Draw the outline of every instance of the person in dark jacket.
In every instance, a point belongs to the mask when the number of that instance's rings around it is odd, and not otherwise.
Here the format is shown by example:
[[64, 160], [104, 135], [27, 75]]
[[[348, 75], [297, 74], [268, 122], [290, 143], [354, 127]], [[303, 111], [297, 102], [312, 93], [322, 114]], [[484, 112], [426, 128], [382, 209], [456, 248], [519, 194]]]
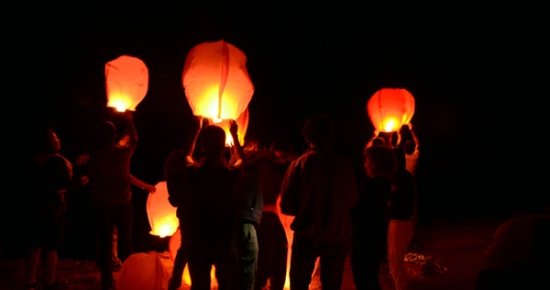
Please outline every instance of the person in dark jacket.
[[384, 259], [386, 252], [387, 232], [388, 224], [386, 220], [387, 205], [390, 197], [393, 178], [397, 169], [397, 165], [394, 152], [388, 147], [381, 145], [375, 145], [366, 149], [364, 162], [366, 177], [360, 182], [359, 189], [359, 204], [351, 210], [353, 225], [352, 245], [351, 256], [351, 264], [354, 277], [354, 283], [357, 290], [368, 289], [381, 289], [379, 281], [379, 273], [380, 265]]
[[281, 210], [283, 214], [295, 216], [291, 226], [294, 231], [290, 272], [290, 285], [292, 290], [308, 290], [316, 259], [320, 256], [321, 272], [321, 280], [323, 289], [340, 289], [343, 281], [344, 263], [350, 248], [352, 228], [349, 210], [357, 204], [358, 200], [355, 176], [350, 162], [344, 158], [330, 151], [328, 147], [332, 138], [333, 128], [332, 121], [325, 115], [318, 115], [308, 119], [302, 129], [302, 133], [310, 148], [306, 153], [291, 163], [286, 173], [281, 190]]

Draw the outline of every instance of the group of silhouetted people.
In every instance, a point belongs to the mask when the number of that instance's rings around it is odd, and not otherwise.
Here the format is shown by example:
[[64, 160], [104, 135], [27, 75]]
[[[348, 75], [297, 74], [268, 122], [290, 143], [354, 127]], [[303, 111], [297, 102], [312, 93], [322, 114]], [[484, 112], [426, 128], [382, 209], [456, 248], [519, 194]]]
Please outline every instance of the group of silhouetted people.
[[[193, 290], [210, 289], [212, 282], [210, 276], [212, 266], [216, 267], [216, 278], [219, 289], [261, 289], [269, 284], [271, 289], [280, 290], [284, 287], [287, 269], [287, 250], [292, 252], [289, 272], [291, 289], [308, 289], [318, 258], [323, 289], [341, 289], [346, 256], [350, 254], [356, 289], [380, 289], [377, 275], [381, 264], [386, 258], [397, 289], [406, 289], [408, 281], [402, 261], [414, 232], [416, 193], [414, 171], [418, 150], [418, 141], [408, 126], [403, 126], [396, 143], [388, 134], [375, 132], [375, 138], [366, 145], [364, 153], [365, 174], [357, 179], [350, 161], [328, 149], [333, 135], [333, 122], [325, 115], [315, 115], [303, 124], [302, 134], [309, 147], [300, 157], [287, 139], [276, 139], [267, 150], [256, 140], [249, 140], [244, 148], [239, 144], [236, 123], [230, 122], [230, 133], [234, 143], [227, 150], [225, 131], [214, 124], [208, 125], [198, 116], [192, 120], [193, 133], [185, 148], [174, 150], [166, 160], [164, 171], [169, 193], [169, 202], [177, 208], [182, 242], [176, 256], [169, 289], [181, 288], [183, 270], [188, 264]], [[58, 289], [65, 286], [54, 279], [67, 190], [89, 183], [93, 189], [96, 226], [97, 260], [103, 290], [113, 287], [113, 268], [132, 254], [132, 184], [154, 193], [155, 188], [130, 175], [130, 160], [136, 148], [138, 138], [130, 111], [123, 114], [127, 127], [118, 143], [116, 127], [111, 122], [102, 122], [94, 128], [99, 148], [95, 153], [79, 159], [78, 163], [87, 163], [88, 173], [86, 177], [72, 178], [72, 164], [59, 154], [60, 143], [52, 129], [46, 132], [42, 151], [35, 159], [30, 226], [34, 235], [26, 266], [26, 289], [36, 289], [36, 268], [40, 252], [44, 252], [45, 280], [44, 289]], [[282, 223], [289, 222], [293, 235], [289, 236]]]

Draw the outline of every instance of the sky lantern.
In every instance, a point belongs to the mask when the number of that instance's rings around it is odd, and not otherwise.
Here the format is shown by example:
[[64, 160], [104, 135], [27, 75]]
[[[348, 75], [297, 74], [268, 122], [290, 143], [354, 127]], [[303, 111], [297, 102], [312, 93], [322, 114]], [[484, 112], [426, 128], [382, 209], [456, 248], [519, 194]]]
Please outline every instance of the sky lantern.
[[105, 66], [106, 87], [108, 103], [107, 104], [108, 107], [114, 107], [117, 111], [122, 112], [129, 110], [134, 111], [136, 107], [146, 95], [148, 88], [148, 81], [149, 77], [147, 68], [143, 61], [134, 57], [123, 55], [109, 62]]
[[415, 102], [412, 94], [405, 89], [383, 88], [375, 93], [369, 100], [367, 104], [367, 111], [370, 119], [374, 127], [381, 132], [391, 132], [398, 131], [402, 125], [409, 124], [414, 114], [415, 106]]
[[155, 193], [150, 193], [147, 200], [146, 208], [151, 230], [150, 234], [161, 237], [173, 236], [179, 226], [179, 221], [176, 215], [176, 208], [171, 205], [168, 200], [168, 192], [166, 182], [162, 181], [157, 184]]
[[[174, 262], [176, 257], [177, 252], [181, 244], [181, 236], [179, 228], [174, 235], [170, 238], [168, 246], [172, 261]], [[191, 280], [188, 268], [188, 264], [186, 264], [183, 274], [182, 279], [183, 284], [191, 285]], [[216, 266], [212, 265], [211, 274], [211, 289], [216, 289], [218, 285], [217, 280], [215, 276], [215, 267]]]
[[185, 63], [182, 79], [186, 97], [194, 115], [204, 117], [212, 120], [214, 124], [219, 123], [223, 120], [236, 120], [246, 109], [255, 91], [246, 68], [246, 55], [236, 47], [224, 41], [224, 39], [216, 42], [205, 42], [194, 47], [188, 54]]

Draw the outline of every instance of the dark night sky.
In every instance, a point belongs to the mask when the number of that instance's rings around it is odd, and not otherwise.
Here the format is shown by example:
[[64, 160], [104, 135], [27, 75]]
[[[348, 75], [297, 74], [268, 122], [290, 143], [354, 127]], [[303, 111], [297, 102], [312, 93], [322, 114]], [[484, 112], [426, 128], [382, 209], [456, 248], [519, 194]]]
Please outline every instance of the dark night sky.
[[[162, 178], [162, 165], [168, 153], [185, 139], [191, 114], [180, 83], [186, 52], [201, 42], [223, 39], [244, 51], [248, 58], [249, 73], [255, 86], [255, 93], [249, 107], [251, 116], [249, 134], [267, 142], [283, 135], [291, 139], [300, 152], [305, 146], [300, 135], [301, 124], [309, 115], [322, 112], [332, 116], [337, 130], [333, 148], [350, 158], [360, 169], [360, 151], [373, 132], [364, 107], [368, 98], [381, 87], [407, 88], [416, 98], [416, 112], [413, 120], [423, 147], [419, 181], [419, 186], [440, 212], [465, 212], [474, 214], [500, 206], [499, 196], [510, 206], [521, 192], [524, 201], [539, 201], [542, 195], [535, 189], [545, 175], [546, 156], [544, 144], [547, 115], [548, 54], [549, 16], [545, 9], [520, 3], [515, 6], [499, 6], [440, 3], [435, 5], [399, 4], [392, 1], [349, 6], [339, 2], [323, 5], [291, 4], [190, 4], [178, 6], [155, 4], [104, 3], [59, 5], [48, 3], [18, 7], [3, 4], [1, 21], [3, 54], [2, 109], [8, 120], [4, 138], [15, 146], [7, 159], [14, 164], [13, 180], [24, 182], [24, 158], [31, 148], [29, 133], [44, 124], [52, 125], [62, 140], [62, 154], [70, 158], [90, 148], [89, 130], [103, 118], [121, 121], [105, 108], [104, 64], [123, 54], [139, 57], [148, 65], [150, 78], [148, 94], [135, 113], [135, 121], [141, 140], [132, 162], [133, 174], [153, 184]], [[18, 183], [11, 183], [15, 192]]]

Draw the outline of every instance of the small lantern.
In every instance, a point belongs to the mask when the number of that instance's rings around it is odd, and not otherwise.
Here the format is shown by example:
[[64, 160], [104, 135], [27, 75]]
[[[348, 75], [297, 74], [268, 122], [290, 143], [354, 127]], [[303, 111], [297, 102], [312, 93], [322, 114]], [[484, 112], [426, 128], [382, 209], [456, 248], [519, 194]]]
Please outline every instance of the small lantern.
[[415, 101], [411, 93], [404, 89], [383, 88], [375, 93], [369, 100], [367, 104], [367, 111], [370, 119], [374, 127], [381, 132], [391, 132], [398, 131], [402, 125], [409, 124], [414, 114], [415, 106]]
[[152, 230], [149, 234], [161, 237], [172, 236], [177, 230], [179, 225], [179, 221], [176, 215], [176, 208], [171, 205], [168, 200], [168, 192], [166, 182], [162, 181], [156, 185], [156, 192], [149, 194], [146, 205], [147, 213], [150, 225]]
[[246, 68], [246, 57], [244, 53], [234, 46], [222, 40], [217, 42], [208, 42], [197, 45], [187, 55], [182, 78], [185, 94], [194, 115], [208, 118], [216, 124], [226, 120], [237, 120], [246, 109], [255, 91]]
[[148, 88], [148, 70], [143, 61], [134, 57], [123, 55], [116, 59], [107, 63], [105, 66], [106, 88], [108, 101], [107, 106], [112, 107], [121, 112], [128, 110], [134, 111], [136, 107], [146, 95]]

